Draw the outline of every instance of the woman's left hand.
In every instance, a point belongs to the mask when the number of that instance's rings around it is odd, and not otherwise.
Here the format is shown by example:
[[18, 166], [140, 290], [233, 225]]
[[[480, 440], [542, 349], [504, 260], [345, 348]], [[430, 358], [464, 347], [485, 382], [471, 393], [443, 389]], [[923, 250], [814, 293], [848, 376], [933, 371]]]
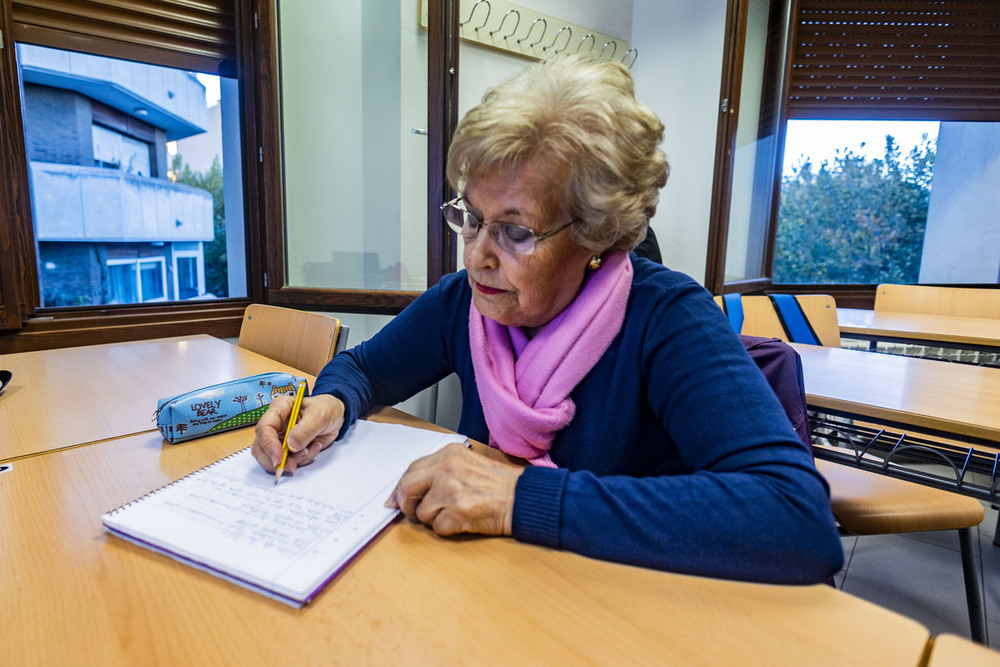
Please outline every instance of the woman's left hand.
[[430, 526], [440, 535], [450, 535], [460, 533], [476, 533], [490, 535], [511, 535], [514, 498], [517, 481], [523, 471], [521, 467], [493, 460], [478, 454], [459, 444], [451, 444], [435, 453], [413, 462], [398, 483], [385, 504], [389, 507], [400, 510], [408, 517], [413, 517]]

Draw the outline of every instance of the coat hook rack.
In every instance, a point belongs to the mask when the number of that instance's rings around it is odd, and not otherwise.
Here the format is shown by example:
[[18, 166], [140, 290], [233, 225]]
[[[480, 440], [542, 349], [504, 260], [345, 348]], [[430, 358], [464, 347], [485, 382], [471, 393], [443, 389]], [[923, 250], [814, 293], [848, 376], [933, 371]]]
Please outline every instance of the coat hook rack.
[[[464, 41], [531, 59], [539, 59], [559, 53], [581, 53], [600, 60], [615, 60], [630, 68], [635, 64], [637, 52], [628, 41], [620, 37], [606, 34], [502, 0], [460, 0], [459, 36]], [[427, 28], [427, 0], [420, 0], [418, 25], [423, 29]], [[574, 35], [582, 35], [574, 50]], [[623, 58], [615, 55], [620, 52], [624, 52]], [[519, 27], [524, 22], [527, 28]]]

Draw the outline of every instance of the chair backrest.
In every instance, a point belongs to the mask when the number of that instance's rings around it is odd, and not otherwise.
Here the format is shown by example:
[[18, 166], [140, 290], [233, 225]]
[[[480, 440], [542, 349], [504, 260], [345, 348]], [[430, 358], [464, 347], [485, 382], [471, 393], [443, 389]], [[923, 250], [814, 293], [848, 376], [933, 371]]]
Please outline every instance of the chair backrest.
[[883, 284], [877, 286], [874, 308], [876, 311], [917, 313], [921, 314], [1000, 319], [1000, 289], [980, 288], [940, 287], [921, 285]]
[[[716, 303], [725, 310], [736, 332], [752, 336], [775, 338], [788, 342], [806, 343], [840, 348], [840, 334], [835, 301], [831, 295], [805, 295], [786, 295], [752, 296], [728, 295], [715, 297]], [[735, 315], [738, 308], [742, 313], [742, 319]]]
[[250, 304], [245, 311], [238, 342], [239, 346], [275, 360], [311, 375], [317, 375], [336, 352], [343, 348], [347, 336], [346, 327], [342, 327], [338, 319], [332, 316], [261, 304]]

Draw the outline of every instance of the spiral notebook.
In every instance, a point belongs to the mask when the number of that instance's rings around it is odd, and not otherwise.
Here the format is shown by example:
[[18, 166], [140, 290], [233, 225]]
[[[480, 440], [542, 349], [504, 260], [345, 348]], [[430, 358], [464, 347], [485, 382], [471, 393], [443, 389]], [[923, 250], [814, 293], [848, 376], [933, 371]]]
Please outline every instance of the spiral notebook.
[[300, 607], [307, 603], [399, 513], [382, 505], [412, 460], [436, 451], [450, 442], [467, 442], [463, 436], [362, 420], [357, 422], [346, 436], [319, 454], [312, 464], [299, 469], [275, 486], [273, 474], [262, 469], [247, 448], [101, 516], [105, 528], [115, 535], [291, 605]]

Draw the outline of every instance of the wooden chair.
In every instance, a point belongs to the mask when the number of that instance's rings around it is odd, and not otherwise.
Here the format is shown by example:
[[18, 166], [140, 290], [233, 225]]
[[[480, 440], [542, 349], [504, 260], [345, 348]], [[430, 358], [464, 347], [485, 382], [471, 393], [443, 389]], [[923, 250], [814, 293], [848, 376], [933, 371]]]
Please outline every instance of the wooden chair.
[[261, 304], [251, 304], [246, 308], [238, 340], [238, 346], [253, 351], [311, 375], [317, 375], [334, 354], [345, 347], [348, 329], [336, 318], [326, 315]]
[[[817, 468], [830, 485], [832, 513], [842, 528], [855, 535], [869, 535], [954, 529], [958, 531], [972, 639], [984, 644], [988, 641], [984, 597], [976, 564], [973, 528], [984, 519], [984, 511], [980, 502], [974, 498], [844, 465], [816, 459]], [[768, 297], [745, 297], [741, 299], [744, 311], [742, 334], [788, 340], [787, 333]], [[833, 327], [837, 326], [835, 305], [822, 299], [796, 297], [817, 336], [824, 340], [833, 338], [826, 329], [831, 319]], [[790, 417], [798, 411], [797, 407], [783, 404]], [[792, 395], [775, 389], [779, 397]], [[715, 297], [718, 304], [722, 306], [721, 297]], [[836, 342], [839, 347], [839, 328]]]
[[[738, 333], [754, 336], [777, 338], [786, 342], [804, 342], [798, 340], [794, 340], [771, 298], [767, 296], [742, 296], [740, 300], [742, 306], [743, 318], [742, 329]], [[836, 303], [832, 296], [821, 294], [794, 295], [794, 299], [816, 337], [823, 346], [840, 347], [840, 333], [836, 310]], [[724, 296], [715, 296], [716, 303], [725, 310]]]
[[938, 287], [922, 285], [882, 284], [877, 287], [874, 307], [875, 311], [916, 313], [928, 315], [938, 315], [1000, 319], [1000, 289], [945, 287]]

